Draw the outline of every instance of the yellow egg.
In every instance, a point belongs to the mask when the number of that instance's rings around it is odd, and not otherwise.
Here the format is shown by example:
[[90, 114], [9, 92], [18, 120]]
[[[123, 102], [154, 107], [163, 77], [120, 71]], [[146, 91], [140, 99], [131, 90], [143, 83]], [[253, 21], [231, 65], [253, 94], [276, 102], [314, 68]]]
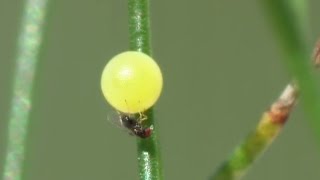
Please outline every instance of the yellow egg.
[[156, 62], [149, 56], [143, 53], [134, 51], [128, 51], [119, 54], [114, 57], [108, 62], [103, 71], [101, 79], [101, 85], [102, 91], [104, 96], [111, 106], [112, 106], [117, 110], [124, 113], [135, 113], [142, 112], [153, 106], [158, 99], [160, 95], [162, 88], [163, 83], [162, 74], [160, 69]]

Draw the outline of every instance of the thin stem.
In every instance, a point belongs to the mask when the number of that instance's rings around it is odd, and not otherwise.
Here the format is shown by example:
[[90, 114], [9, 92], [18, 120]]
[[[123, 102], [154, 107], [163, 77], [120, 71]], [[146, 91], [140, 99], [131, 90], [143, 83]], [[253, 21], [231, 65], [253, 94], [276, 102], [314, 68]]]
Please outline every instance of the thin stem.
[[320, 40], [319, 38], [314, 48], [312, 59], [314, 64], [317, 69], [319, 69], [320, 67]]
[[273, 142], [277, 136], [281, 131], [297, 99], [297, 90], [295, 86], [289, 84], [284, 90], [278, 99], [278, 100], [273, 103], [271, 107], [268, 111], [264, 113], [258, 125], [255, 130], [250, 133], [244, 140], [235, 150], [231, 155], [229, 159], [225, 161], [222, 165], [218, 170], [210, 179], [215, 180], [234, 180], [242, 178], [247, 171], [253, 164], [253, 163], [269, 146]]
[[[296, 0], [289, 1], [281, 0], [267, 0], [262, 1], [267, 8], [272, 20], [282, 46], [287, 57], [286, 62], [301, 90], [302, 98], [305, 108], [313, 120], [313, 125], [316, 125], [318, 136], [319, 138], [320, 116], [320, 107], [319, 95], [317, 92], [317, 87], [316, 82], [310, 71], [311, 65], [307, 51], [307, 47], [306, 42], [308, 29], [306, 20], [307, 14], [306, 1]], [[287, 119], [297, 99], [297, 87], [289, 84], [280, 97], [271, 107], [269, 111], [264, 114], [256, 130], [249, 134], [247, 138], [236, 149], [229, 159], [219, 168], [217, 173], [211, 178], [215, 180], [231, 180], [240, 179], [252, 165], [255, 160], [265, 151], [281, 131], [281, 130]], [[314, 55], [316, 59], [318, 50], [316, 48]]]
[[18, 45], [13, 88], [13, 96], [11, 102], [10, 118], [8, 128], [8, 141], [3, 179], [6, 180], [20, 180], [21, 178], [25, 152], [25, 144], [27, 133], [27, 127], [28, 125], [30, 112], [32, 108], [32, 102], [31, 97], [37, 63], [38, 61], [39, 50], [41, 45], [42, 39], [44, 19], [47, 9], [48, 0], [27, 0], [24, 9], [23, 16], [19, 38]]
[[129, 14], [129, 18], [130, 48], [131, 50], [138, 51], [151, 55], [151, 48], [150, 41], [151, 37], [150, 32], [150, 26], [149, 5], [149, 0], [128, 0]]
[[[266, 8], [271, 20], [273, 24], [273, 27], [278, 36], [277, 36], [286, 58], [283, 58], [292, 74], [299, 87], [301, 94], [301, 98], [304, 109], [310, 120], [312, 126], [315, 130], [318, 142], [320, 143], [320, 93], [317, 81], [311, 72], [312, 68], [311, 60], [308, 50], [306, 32], [306, 18], [303, 22], [303, 17], [306, 17], [306, 1], [300, 1], [299, 5], [297, 1], [275, 0], [265, 0], [261, 2]], [[302, 2], [305, 5], [301, 5]]]
[[[149, 5], [149, 0], [128, 0], [129, 20], [130, 46], [130, 50], [139, 51], [147, 54], [151, 56], [150, 33], [150, 28]], [[162, 179], [162, 171], [160, 155], [159, 145], [157, 137], [157, 129], [154, 122], [153, 110], [151, 109], [146, 112], [148, 118], [147, 122], [149, 126], [153, 125], [153, 132], [151, 137], [146, 139], [138, 139], [137, 145], [138, 147], [138, 159], [139, 175], [141, 180], [158, 180]]]

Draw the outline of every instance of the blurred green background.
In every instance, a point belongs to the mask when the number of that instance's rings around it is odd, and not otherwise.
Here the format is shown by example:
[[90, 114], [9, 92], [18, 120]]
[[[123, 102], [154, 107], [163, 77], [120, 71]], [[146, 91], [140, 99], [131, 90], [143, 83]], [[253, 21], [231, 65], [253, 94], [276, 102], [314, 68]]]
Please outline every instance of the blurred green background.
[[[261, 5], [255, 0], [239, 1], [224, 1], [151, 1], [152, 35], [153, 54], [162, 69], [164, 77], [164, 87], [162, 95], [155, 108], [160, 137], [165, 179], [180, 180], [206, 179], [251, 129], [255, 127], [261, 115], [279, 94], [290, 80], [290, 76], [281, 60], [281, 53]], [[103, 67], [112, 56], [128, 49], [127, 5], [125, 0], [66, 1], [59, 0], [51, 2], [43, 49], [39, 66], [27, 146], [25, 180], [100, 180], [104, 179], [117, 180], [138, 180], [135, 138], [108, 122], [107, 118], [113, 111], [103, 98], [100, 89], [100, 77]], [[304, 179], [315, 180], [320, 178], [320, 165], [319, 146], [315, 140], [302, 109], [298, 104], [283, 132], [271, 147], [250, 171], [244, 180], [300, 180]], [[3, 172], [8, 118], [17, 35], [23, 6], [22, 1], [0, 0], [0, 172]], [[319, 12], [320, 0], [310, 0], [310, 42], [314, 43], [320, 31]]]

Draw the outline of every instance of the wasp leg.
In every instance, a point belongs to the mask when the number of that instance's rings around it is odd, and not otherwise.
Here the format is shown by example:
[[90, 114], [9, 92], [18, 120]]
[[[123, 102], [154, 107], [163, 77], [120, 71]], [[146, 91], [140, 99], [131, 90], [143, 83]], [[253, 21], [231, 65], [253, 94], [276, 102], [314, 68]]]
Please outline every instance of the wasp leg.
[[148, 119], [147, 115], [143, 114], [145, 113], [139, 112], [139, 116], [138, 121], [139, 123], [143, 122], [143, 121]]

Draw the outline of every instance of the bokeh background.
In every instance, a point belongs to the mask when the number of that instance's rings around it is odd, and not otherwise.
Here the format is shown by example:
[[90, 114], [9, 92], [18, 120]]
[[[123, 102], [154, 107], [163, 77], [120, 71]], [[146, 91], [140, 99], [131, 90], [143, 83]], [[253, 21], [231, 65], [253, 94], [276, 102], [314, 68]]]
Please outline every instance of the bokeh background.
[[[165, 179], [180, 180], [206, 179], [223, 160], [231, 153], [233, 149], [249, 131], [255, 127], [261, 115], [279, 94], [291, 78], [281, 58], [281, 53], [262, 6], [255, 0], [237, 1], [151, 1], [153, 55], [162, 69], [164, 77], [164, 89], [155, 109], [160, 138]], [[137, 180], [136, 139], [107, 121], [107, 116], [114, 111], [103, 98], [100, 89], [100, 77], [103, 67], [112, 56], [128, 49], [127, 5], [125, 0], [66, 1], [58, 0], [51, 2], [43, 49], [39, 65], [28, 139], [25, 171], [24, 176], [25, 180], [100, 180], [104, 179], [117, 180]], [[302, 108], [298, 105], [282, 133], [267, 152], [259, 159], [244, 180], [300, 180], [304, 179], [315, 180], [320, 178], [320, 165], [319, 146], [316, 142]], [[0, 0], [0, 172], [3, 172], [3, 167], [14, 61], [17, 37], [23, 5], [21, 1]], [[310, 42], [314, 43], [320, 31], [319, 16], [320, 0], [310, 0]]]

